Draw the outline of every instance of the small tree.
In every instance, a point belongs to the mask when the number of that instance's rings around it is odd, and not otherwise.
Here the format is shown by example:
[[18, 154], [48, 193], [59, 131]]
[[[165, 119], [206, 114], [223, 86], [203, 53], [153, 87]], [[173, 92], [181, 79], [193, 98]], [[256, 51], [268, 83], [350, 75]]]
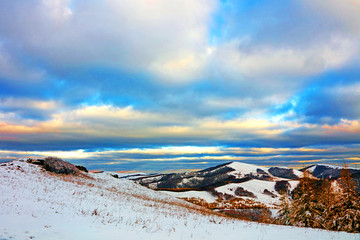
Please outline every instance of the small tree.
[[336, 230], [351, 232], [360, 232], [360, 198], [357, 192], [357, 187], [355, 182], [353, 179], [349, 169], [348, 169], [347, 165], [344, 165], [344, 169], [341, 171], [340, 180], [341, 185], [342, 189], [340, 193], [337, 194], [334, 204], [330, 207], [327, 218], [329, 219], [328, 223], [329, 229]]
[[290, 199], [285, 196], [281, 198], [282, 201], [281, 208], [279, 212], [278, 222], [281, 224], [299, 226], [303, 227], [307, 227], [324, 228], [324, 223], [325, 221], [323, 212], [326, 208], [322, 190], [322, 182], [314, 179], [310, 179], [310, 174], [306, 170], [304, 173], [304, 177], [299, 180], [299, 185], [295, 190], [293, 194], [293, 200], [291, 203]]
[[277, 220], [278, 223], [284, 225], [291, 225], [291, 215], [292, 209], [291, 200], [287, 194], [283, 193], [280, 198], [281, 203], [280, 206], [279, 214]]
[[304, 227], [323, 227], [322, 224], [324, 220], [322, 215], [324, 206], [319, 198], [319, 190], [317, 187], [317, 181], [310, 178], [310, 174], [306, 170], [304, 173], [304, 177], [300, 179], [299, 188], [294, 194], [294, 200], [291, 209], [290, 220], [292, 225]]

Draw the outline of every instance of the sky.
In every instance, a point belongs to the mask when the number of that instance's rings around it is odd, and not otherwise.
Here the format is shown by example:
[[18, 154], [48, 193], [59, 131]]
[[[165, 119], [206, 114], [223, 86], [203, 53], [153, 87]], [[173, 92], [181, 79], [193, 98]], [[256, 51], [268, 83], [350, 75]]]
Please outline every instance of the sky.
[[289, 1], [251, 0], [130, 0], [2, 0], [0, 4], [0, 161], [8, 161], [15, 158], [29, 156], [56, 156], [91, 169], [126, 171], [162, 172], [199, 169], [231, 161], [239, 161], [266, 166], [281, 165], [299, 167], [321, 163], [342, 165], [344, 161], [352, 167], [360, 167], [360, 0], [295, 0]]

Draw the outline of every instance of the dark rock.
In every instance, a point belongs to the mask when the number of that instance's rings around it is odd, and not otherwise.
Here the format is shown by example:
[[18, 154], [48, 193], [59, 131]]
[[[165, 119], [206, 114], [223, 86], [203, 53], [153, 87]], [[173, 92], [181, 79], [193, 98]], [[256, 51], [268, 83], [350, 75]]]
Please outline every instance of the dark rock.
[[111, 174], [111, 176], [115, 178], [119, 178], [118, 174]]
[[256, 169], [257, 173], [266, 175], [269, 174], [264, 171], [265, 170], [260, 169]]
[[85, 172], [89, 172], [88, 171], [86, 168], [86, 167], [78, 165], [74, 166], [81, 171]]
[[272, 197], [272, 198], [276, 198], [277, 196], [277, 195], [271, 192], [267, 189], [266, 189], [262, 192], [266, 195], [268, 195]]
[[256, 197], [253, 192], [248, 191], [241, 187], [237, 187], [237, 189], [235, 191], [235, 195], [239, 196], [243, 196], [247, 197], [256, 198]]

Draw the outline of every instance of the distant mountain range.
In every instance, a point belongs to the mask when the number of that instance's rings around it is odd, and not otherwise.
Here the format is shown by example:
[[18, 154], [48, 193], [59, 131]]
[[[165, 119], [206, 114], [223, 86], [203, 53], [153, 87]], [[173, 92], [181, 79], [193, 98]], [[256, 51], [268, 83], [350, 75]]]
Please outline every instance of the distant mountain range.
[[237, 162], [230, 162], [198, 171], [183, 173], [177, 173], [163, 174], [148, 176], [142, 176], [133, 180], [151, 189], [173, 190], [176, 189], [179, 191], [194, 190], [210, 190], [231, 183], [242, 183], [254, 179], [266, 181], [276, 181], [281, 179], [296, 180], [303, 175], [300, 171], [284, 167], [275, 167], [267, 168], [254, 165]]
[[[342, 167], [331, 165], [322, 164], [318, 164], [316, 165], [312, 165], [301, 170], [302, 171], [308, 170], [313, 176], [319, 179], [336, 179], [340, 177], [341, 170], [344, 168]], [[360, 178], [360, 170], [358, 169], [353, 168], [349, 168], [350, 173], [352, 174], [354, 178]]]
[[[291, 193], [299, 183], [298, 179], [303, 177], [303, 172], [306, 170], [313, 175], [313, 178], [322, 179], [336, 179], [340, 177], [340, 172], [344, 168], [330, 165], [313, 165], [300, 170], [284, 167], [263, 167], [255, 165], [238, 162], [230, 162], [195, 172], [131, 176], [132, 180], [151, 189], [161, 191], [165, 191], [174, 196], [182, 198], [199, 198], [210, 203], [216, 201], [220, 198], [229, 199], [236, 198], [249, 199], [269, 207], [276, 207], [280, 202], [280, 197], [282, 193]], [[350, 171], [356, 179], [360, 179], [360, 170], [351, 168]]]

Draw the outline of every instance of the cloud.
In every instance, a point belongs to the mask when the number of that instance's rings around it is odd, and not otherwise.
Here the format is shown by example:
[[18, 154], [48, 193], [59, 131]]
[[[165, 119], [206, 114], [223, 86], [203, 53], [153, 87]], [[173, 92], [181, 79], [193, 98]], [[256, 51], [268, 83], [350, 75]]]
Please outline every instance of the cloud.
[[[38, 144], [42, 142], [55, 147], [58, 139], [68, 140], [70, 145], [73, 139], [80, 142], [87, 142], [91, 139], [95, 145], [100, 143], [99, 147], [107, 147], [99, 142], [103, 141], [95, 139], [106, 139], [109, 141], [118, 142], [119, 140], [132, 142], [140, 145], [146, 142], [150, 142], [155, 143], [159, 141], [168, 143], [191, 142], [195, 141], [204, 144], [208, 144], [213, 141], [233, 140], [246, 135], [254, 137], [260, 134], [264, 136], [272, 135], [280, 133], [283, 129], [278, 124], [274, 124], [264, 119], [240, 119], [222, 120], [214, 117], [204, 118], [190, 118], [185, 115], [173, 115], [162, 113], [150, 112], [135, 110], [131, 105], [123, 108], [107, 105], [95, 105], [93, 106], [81, 106], [77, 108], [68, 110], [62, 109], [52, 114], [48, 119], [42, 120], [34, 120], [18, 119], [16, 125], [10, 115], [8, 117], [9, 122], [3, 122], [1, 126], [1, 130], [3, 134], [15, 134], [19, 137], [19, 141], [25, 143], [29, 141], [32, 137], [31, 133], [46, 134], [41, 137], [37, 137]], [[53, 138], [54, 142], [48, 140]]]
[[360, 5], [359, 1], [355, 0], [332, 0], [324, 2], [325, 1], [317, 0], [312, 1], [308, 0], [304, 3], [316, 11], [322, 12], [322, 13], [328, 15], [326, 16], [330, 18], [334, 18], [340, 22], [342, 27], [346, 26], [345, 30], [353, 32], [359, 35], [360, 31], [360, 17], [359, 15]]
[[327, 129], [332, 132], [335, 131], [339, 131], [343, 132], [360, 134], [360, 122], [356, 120], [352, 121], [342, 119], [340, 124], [336, 125], [325, 125], [324, 128]]
[[[353, 42], [349, 39], [338, 36], [330, 39], [326, 42], [317, 43], [306, 48], [287, 47], [283, 48], [279, 48], [268, 45], [247, 46], [243, 44], [237, 39], [218, 47], [215, 52], [217, 55], [214, 60], [222, 73], [234, 81], [239, 81], [241, 86], [245, 86], [249, 87], [254, 86], [259, 90], [265, 93], [270, 91], [277, 92], [282, 90], [297, 89], [301, 86], [303, 81], [310, 81], [305, 77], [310, 77], [331, 70], [337, 69], [342, 67], [349, 62], [357, 51], [357, 42]], [[288, 79], [293, 79], [296, 77], [294, 81], [288, 81]], [[266, 88], [261, 88], [260, 86], [266, 86]]]
[[[275, 4], [271, 1], [266, 0], [257, 2], [244, 2], [228, 1], [222, 5], [220, 14], [219, 27], [215, 49], [211, 55], [211, 64], [208, 69], [213, 71], [222, 83], [238, 90], [239, 95], [256, 99], [270, 97], [276, 94], [279, 98], [289, 98], [294, 94], [302, 90], [319, 79], [318, 77], [329, 72], [352, 68], [350, 67], [358, 66], [360, 35], [344, 27], [345, 23], [337, 21], [333, 15], [327, 13], [326, 7], [317, 5], [328, 5], [335, 9], [331, 4], [308, 1], [304, 2], [300, 1], [283, 2]], [[345, 8], [341, 15], [351, 21], [355, 15], [353, 9], [348, 16]], [[334, 0], [339, 6], [348, 4]]]
[[[4, 40], [3, 47], [11, 52], [11, 57], [18, 59], [29, 59], [23, 63], [27, 68], [41, 68], [48, 83], [47, 94], [60, 97], [69, 104], [83, 104], [94, 99], [106, 103], [117, 104], [122, 107], [140, 102], [145, 105], [161, 108], [165, 111], [174, 108], [174, 104], [167, 102], [176, 99], [176, 109], [197, 115], [213, 115], [237, 109], [211, 106], [202, 97], [217, 99], [230, 96], [240, 101], [260, 102], [255, 104], [261, 112], [273, 104], [262, 104], [265, 99], [279, 99], [283, 102], [312, 81], [314, 76], [333, 69], [338, 69], [349, 63], [357, 52], [358, 41], [341, 31], [328, 33], [325, 38], [313, 34], [299, 45], [298, 38], [290, 38], [283, 41], [278, 37], [273, 41], [270, 36], [287, 36], [288, 28], [283, 27], [291, 20], [294, 26], [304, 26], [295, 29], [297, 37], [312, 32], [309, 21], [299, 24], [307, 19], [313, 19], [319, 24], [325, 22], [326, 17], [319, 18], [315, 13], [306, 13], [306, 6], [298, 3], [274, 4], [267, 0], [257, 4], [196, 0], [185, 4], [179, 0], [171, 3], [164, 1], [76, 1], [48, 1], [33, 0], [25, 2], [0, 3], [1, 23], [0, 38]], [[223, 17], [223, 25], [214, 25], [214, 16], [225, 9], [230, 17]], [[212, 27], [225, 28], [217, 32], [219, 40], [213, 45], [211, 38]], [[189, 97], [197, 101], [192, 112], [187, 106]], [[278, 21], [265, 21], [267, 17], [279, 16]], [[247, 112], [250, 108], [240, 108], [240, 114]], [[173, 90], [181, 84], [186, 88], [179, 90]], [[212, 86], [207, 89], [203, 87], [199, 90], [200, 84]], [[43, 92], [39, 93], [32, 92], [32, 95], [46, 95]], [[253, 29], [250, 31], [239, 31], [235, 29]], [[236, 21], [245, 17], [247, 21]], [[288, 11], [295, 14], [290, 18]], [[123, 99], [118, 101], [120, 95]]]
[[[304, 122], [313, 123], [318, 123], [334, 125], [344, 120], [360, 120], [360, 112], [357, 106], [360, 104], [360, 85], [357, 81], [357, 76], [355, 76], [355, 82], [351, 77], [346, 79], [344, 75], [340, 81], [346, 80], [350, 83], [330, 83], [330, 86], [320, 86], [317, 84], [301, 93], [290, 102], [293, 102], [285, 107], [285, 118], [294, 120], [296, 118]], [[334, 78], [338, 78], [337, 74]]]
[[29, 119], [45, 119], [51, 117], [52, 114], [58, 111], [62, 106], [62, 104], [53, 100], [44, 101], [42, 100], [37, 100], [29, 98], [16, 98], [10, 97], [8, 98], [0, 98], [0, 110], [7, 112], [11, 112], [16, 115], [20, 120], [20, 118]]
[[180, 147], [163, 147], [118, 149], [97, 151], [86, 151], [82, 150], [64, 151], [0, 151], [0, 161], [8, 161], [18, 157], [26, 157], [30, 156], [39, 157], [54, 156], [62, 158], [73, 163], [86, 165], [90, 169], [103, 169], [115, 171], [117, 170], [128, 171], [170, 171], [175, 169], [194, 170], [194, 168], [201, 169], [231, 161], [239, 161], [266, 166], [278, 166], [283, 164], [294, 167], [301, 167], [316, 163], [329, 163], [339, 165], [345, 160], [351, 164], [358, 164], [359, 155], [353, 154], [359, 151], [359, 146], [354, 146], [351, 148], [325, 146], [316, 148], [251, 148], [243, 147], [239, 148], [217, 147], [205, 147], [184, 146]]
[[[40, 150], [47, 149], [77, 149], [81, 148], [98, 149], [113, 147], [121, 147], [176, 146], [188, 145], [193, 146], [242, 146], [268, 147], [272, 146], [283, 147], [300, 147], [323, 144], [355, 143], [359, 138], [356, 132], [357, 126], [355, 121], [351, 126], [347, 120], [343, 125], [338, 126], [302, 123], [284, 120], [276, 122], [261, 117], [244, 119], [243, 117], [227, 119], [223, 119], [216, 117], [194, 117], [190, 118], [185, 115], [174, 115], [158, 112], [140, 111], [130, 106], [122, 108], [109, 105], [94, 105], [92, 106], [82, 106], [72, 109], [62, 109], [45, 119], [34, 120], [24, 119], [14, 119], [14, 115], [6, 114], [0, 128], [4, 146], [10, 147], [14, 144], [19, 148], [31, 148]], [[349, 131], [354, 128], [356, 131]]]
[[[182, 80], [190, 77], [197, 68], [194, 64], [202, 53], [206, 52], [207, 32], [207, 24], [210, 20], [210, 14], [216, 6], [214, 1], [197, 0], [186, 3], [179, 1], [172, 1], [170, 5], [169, 1], [116, 1], [112, 0], [100, 1], [45, 1], [33, 0], [26, 3], [1, 3], [1, 20], [4, 24], [0, 30], [0, 36], [17, 45], [22, 45], [27, 54], [38, 57], [55, 71], [62, 72], [76, 67], [89, 66], [104, 66], [129, 69], [147, 71], [168, 79]], [[12, 19], [15, 14], [17, 19]]]
[[32, 81], [39, 81], [43, 79], [45, 73], [41, 70], [37, 69], [33, 69], [29, 68], [22, 63], [22, 62], [15, 58], [14, 57], [13, 55], [6, 51], [6, 49], [1, 41], [1, 37], [0, 40], [0, 83], [4, 81], [4, 79], [10, 79], [13, 81], [22, 82], [26, 79]]

